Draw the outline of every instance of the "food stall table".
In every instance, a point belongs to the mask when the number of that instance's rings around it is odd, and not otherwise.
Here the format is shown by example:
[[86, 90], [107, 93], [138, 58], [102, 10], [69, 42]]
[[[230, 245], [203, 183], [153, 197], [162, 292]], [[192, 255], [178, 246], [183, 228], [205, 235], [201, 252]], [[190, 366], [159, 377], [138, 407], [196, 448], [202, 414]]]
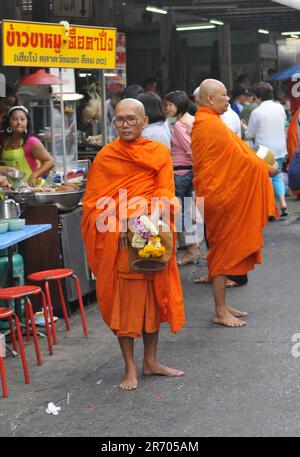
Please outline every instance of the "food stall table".
[[[13, 246], [20, 242], [51, 229], [53, 225], [49, 224], [37, 224], [35, 225], [25, 225], [23, 229], [15, 231], [11, 231], [1, 234], [0, 235], [0, 250], [8, 248], [8, 281], [12, 282], [13, 278], [12, 277], [13, 248]], [[15, 357], [18, 354], [12, 351], [6, 346], [12, 353]], [[18, 300], [16, 300], [16, 308], [19, 308]], [[16, 309], [16, 313], [20, 315], [20, 309]], [[3, 333], [4, 337], [7, 333]]]
[[15, 231], [11, 231], [1, 234], [0, 235], [0, 250], [7, 249], [5, 248], [10, 248], [14, 245], [18, 243], [34, 236], [41, 233], [51, 229], [52, 228], [51, 224], [37, 224], [33, 225], [25, 225], [23, 229]]

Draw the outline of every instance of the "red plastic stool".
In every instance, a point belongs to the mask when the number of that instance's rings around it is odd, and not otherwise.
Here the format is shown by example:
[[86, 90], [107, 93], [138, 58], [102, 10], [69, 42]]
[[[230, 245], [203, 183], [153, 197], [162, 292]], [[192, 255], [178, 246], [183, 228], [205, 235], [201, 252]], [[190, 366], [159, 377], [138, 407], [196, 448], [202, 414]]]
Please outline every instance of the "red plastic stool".
[[78, 277], [74, 273], [73, 269], [53, 269], [38, 272], [30, 274], [27, 278], [31, 281], [44, 282], [44, 289], [48, 305], [54, 344], [57, 342], [57, 338], [55, 326], [53, 318], [53, 308], [50, 291], [49, 285], [49, 281], [54, 280], [56, 281], [59, 291], [62, 308], [63, 313], [67, 330], [70, 331], [70, 323], [67, 310], [61, 283], [61, 279], [73, 278], [75, 282], [77, 290], [79, 305], [81, 316], [84, 335], [86, 338], [88, 335], [87, 327], [84, 308], [80, 284]]
[[[8, 319], [9, 323], [12, 340], [14, 351], [18, 352], [16, 337], [12, 320], [14, 319], [19, 343], [25, 381], [26, 384], [29, 384], [30, 382], [23, 341], [22, 335], [21, 328], [18, 316], [14, 313], [12, 309], [0, 307], [0, 319]], [[4, 363], [4, 359], [2, 356], [1, 347], [0, 350], [0, 370], [2, 386], [3, 395], [4, 399], [8, 397], [8, 392], [6, 380], [5, 368]]]
[[42, 365], [42, 361], [36, 328], [34, 320], [34, 315], [31, 301], [29, 297], [31, 295], [36, 295], [41, 294], [42, 300], [42, 306], [44, 314], [45, 320], [47, 339], [48, 340], [49, 354], [52, 355], [53, 353], [53, 348], [52, 343], [46, 302], [45, 295], [40, 287], [36, 286], [25, 285], [23, 286], [18, 286], [0, 289], [0, 300], [5, 300], [8, 310], [9, 308], [9, 301], [17, 299], [24, 298], [25, 304], [26, 337], [27, 341], [30, 339], [29, 322], [30, 317], [32, 332], [35, 346], [37, 361], [38, 365]]

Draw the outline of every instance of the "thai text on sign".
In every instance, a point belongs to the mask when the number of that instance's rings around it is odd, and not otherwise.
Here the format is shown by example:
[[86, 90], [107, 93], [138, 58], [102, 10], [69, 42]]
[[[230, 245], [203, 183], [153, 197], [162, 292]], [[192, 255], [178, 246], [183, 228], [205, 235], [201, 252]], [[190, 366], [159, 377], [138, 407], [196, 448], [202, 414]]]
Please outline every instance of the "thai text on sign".
[[116, 65], [116, 29], [112, 28], [89, 27], [72, 25], [51, 24], [3, 20], [2, 25], [3, 49], [3, 65], [12, 66], [62, 67], [79, 68], [113, 69]]

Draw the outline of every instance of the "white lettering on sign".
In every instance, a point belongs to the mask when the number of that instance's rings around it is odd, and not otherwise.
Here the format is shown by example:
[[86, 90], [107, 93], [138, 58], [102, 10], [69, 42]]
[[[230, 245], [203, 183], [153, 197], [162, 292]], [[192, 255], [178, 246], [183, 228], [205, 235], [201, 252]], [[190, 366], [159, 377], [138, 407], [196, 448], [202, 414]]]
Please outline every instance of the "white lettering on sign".
[[90, 0], [53, 0], [53, 16], [61, 17], [66, 18], [70, 17], [73, 18], [77, 17], [78, 18], [89, 18], [90, 14]]

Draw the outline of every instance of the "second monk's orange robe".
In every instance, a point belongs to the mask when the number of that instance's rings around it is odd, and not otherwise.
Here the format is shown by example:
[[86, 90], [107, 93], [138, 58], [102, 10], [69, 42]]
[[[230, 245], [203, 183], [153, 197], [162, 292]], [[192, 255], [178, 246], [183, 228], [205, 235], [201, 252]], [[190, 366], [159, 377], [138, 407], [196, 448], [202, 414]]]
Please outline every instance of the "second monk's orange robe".
[[300, 106], [297, 111], [295, 113], [292, 119], [287, 132], [287, 139], [288, 159], [289, 163], [291, 163], [298, 143], [298, 126], [297, 124], [298, 118], [300, 114]]
[[[290, 164], [294, 156], [298, 142], [300, 139], [298, 139], [298, 118], [300, 114], [300, 106], [295, 113], [291, 121], [287, 134], [287, 141], [288, 157], [288, 161]], [[291, 191], [294, 195], [298, 195], [300, 194], [300, 190], [291, 190]]]
[[215, 111], [207, 107], [201, 106], [197, 113], [192, 133], [192, 147], [194, 166], [194, 186], [197, 196], [204, 197], [204, 213], [209, 249], [207, 259], [210, 280], [219, 275], [243, 275], [255, 267], [255, 263], [262, 263], [261, 249], [263, 245], [263, 226], [268, 223], [268, 216], [277, 215], [273, 190], [266, 163], [255, 155], [253, 150], [248, 146], [226, 126]]
[[[163, 144], [140, 137], [135, 142], [125, 142], [119, 139], [107, 145], [99, 152], [90, 169], [83, 204], [82, 233], [86, 248], [88, 262], [97, 280], [96, 284], [97, 296], [100, 309], [105, 322], [117, 336], [139, 337], [144, 329], [148, 334], [158, 331], [160, 322], [169, 322], [172, 332], [178, 332], [184, 324], [184, 311], [181, 284], [176, 262], [175, 245], [173, 255], [166, 269], [156, 273], [148, 274], [131, 272], [128, 260], [128, 251], [124, 249], [118, 250], [119, 233], [118, 216], [120, 207], [123, 203], [119, 199], [119, 189], [126, 189], [128, 201], [135, 197], [143, 197], [149, 204], [151, 197], [175, 197], [172, 162], [169, 149]], [[97, 220], [104, 209], [96, 208], [97, 201], [103, 197], [110, 197], [115, 204], [117, 218], [116, 231], [99, 232], [96, 227]]]

